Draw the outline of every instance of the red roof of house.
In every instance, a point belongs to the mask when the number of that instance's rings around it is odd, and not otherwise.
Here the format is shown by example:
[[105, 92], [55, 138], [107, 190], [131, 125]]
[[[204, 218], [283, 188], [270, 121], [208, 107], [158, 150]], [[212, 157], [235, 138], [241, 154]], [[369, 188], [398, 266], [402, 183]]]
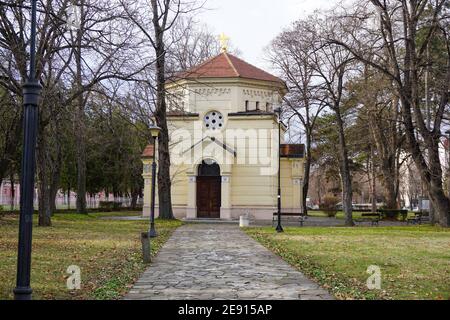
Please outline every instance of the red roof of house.
[[223, 52], [217, 56], [187, 71], [178, 74], [170, 81], [175, 81], [179, 79], [217, 78], [242, 78], [275, 82], [283, 84], [285, 82], [273, 75], [246, 62], [227, 52]]

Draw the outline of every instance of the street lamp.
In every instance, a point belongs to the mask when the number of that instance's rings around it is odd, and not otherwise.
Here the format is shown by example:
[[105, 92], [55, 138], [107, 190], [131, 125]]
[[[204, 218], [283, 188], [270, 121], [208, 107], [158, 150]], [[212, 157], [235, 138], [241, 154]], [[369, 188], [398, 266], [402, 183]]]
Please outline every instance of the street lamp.
[[281, 116], [282, 108], [280, 107], [273, 110], [278, 113], [278, 193], [277, 198], [278, 202], [277, 203], [278, 209], [277, 213], [278, 213], [278, 219], [276, 230], [279, 233], [285, 232], [284, 231], [281, 225]]
[[149, 238], [153, 238], [157, 237], [157, 233], [156, 233], [154, 220], [155, 212], [155, 198], [156, 176], [156, 168], [157, 168], [155, 156], [156, 154], [156, 141], [158, 138], [160, 134], [161, 130], [160, 128], [154, 125], [152, 125], [149, 129], [152, 137], [153, 139], [153, 146], [152, 169], [152, 174], [151, 197], [151, 206], [150, 223]]
[[31, 0], [31, 23], [30, 46], [30, 63], [29, 74], [23, 86], [23, 104], [24, 108], [23, 123], [23, 146], [22, 161], [21, 165], [22, 171], [20, 187], [21, 191], [20, 208], [19, 236], [17, 266], [16, 286], [14, 290], [14, 299], [19, 300], [31, 300], [32, 291], [30, 283], [32, 236], [33, 203], [34, 189], [36, 136], [38, 113], [38, 102], [42, 88], [36, 78], [36, 59], [35, 55], [36, 41], [36, 22], [37, 0]]

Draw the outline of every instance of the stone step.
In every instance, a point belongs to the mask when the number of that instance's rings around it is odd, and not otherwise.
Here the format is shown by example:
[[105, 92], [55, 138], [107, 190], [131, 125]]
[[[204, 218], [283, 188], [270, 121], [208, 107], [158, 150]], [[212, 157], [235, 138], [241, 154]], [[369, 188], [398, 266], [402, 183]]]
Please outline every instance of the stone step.
[[186, 223], [210, 224], [239, 224], [239, 221], [237, 220], [232, 220], [214, 219], [187, 219], [185, 218], [180, 220]]

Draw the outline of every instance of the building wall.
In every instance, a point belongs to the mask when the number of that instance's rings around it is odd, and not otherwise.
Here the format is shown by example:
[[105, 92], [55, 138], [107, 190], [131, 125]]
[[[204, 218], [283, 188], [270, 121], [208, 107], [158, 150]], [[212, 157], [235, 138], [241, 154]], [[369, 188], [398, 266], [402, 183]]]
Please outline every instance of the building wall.
[[[270, 176], [260, 175], [258, 167], [242, 165], [234, 165], [230, 177], [230, 218], [235, 219], [244, 214], [248, 213], [257, 219], [266, 220], [270, 220], [273, 214], [277, 209], [277, 174]], [[282, 212], [301, 212], [302, 190], [301, 186], [303, 167], [303, 160], [282, 159], [281, 164], [281, 178]], [[190, 189], [197, 187], [195, 183], [189, 183], [190, 175], [186, 173], [191, 171], [184, 169], [185, 172], [174, 177], [172, 187], [172, 201], [176, 218], [186, 218], [189, 199]], [[144, 191], [144, 215], [148, 216], [150, 212], [151, 175], [143, 174], [146, 181]], [[156, 216], [158, 216], [158, 193], [156, 188]], [[175, 165], [171, 169], [171, 173], [179, 169]], [[144, 163], [149, 163], [149, 160], [145, 160]]]
[[[177, 100], [182, 101], [185, 111], [199, 114], [198, 116], [180, 117], [169, 117], [171, 156], [172, 201], [176, 218], [196, 217], [196, 179], [198, 165], [205, 159], [214, 159], [221, 166], [222, 182], [222, 208], [221, 217], [225, 219], [234, 219], [247, 212], [257, 219], [265, 219], [270, 220], [277, 207], [278, 137], [278, 124], [276, 116], [272, 114], [227, 116], [230, 114], [245, 111], [245, 102], [249, 100], [249, 109], [254, 110], [258, 100], [262, 111], [266, 111], [266, 102], [271, 108], [280, 102], [279, 88], [272, 87], [266, 83], [254, 81], [237, 82], [233, 79], [228, 83], [222, 79], [217, 83], [211, 82], [207, 84], [185, 84], [188, 90], [181, 90], [177, 87], [171, 89], [188, 95]], [[301, 180], [303, 176], [303, 159], [282, 159], [281, 173], [282, 195], [282, 211], [300, 212], [302, 198]], [[211, 111], [218, 111], [224, 116], [225, 122], [224, 130], [204, 130], [203, 120], [206, 114]], [[148, 169], [151, 160], [145, 158], [144, 163], [146, 170], [143, 175], [145, 180], [144, 215], [148, 215], [150, 211], [151, 173]], [[227, 146], [227, 150], [220, 146], [221, 142]], [[211, 136], [217, 142], [211, 141]]]
[[280, 91], [285, 90], [280, 85], [269, 82], [253, 80], [248, 80], [236, 78], [229, 79], [202, 79], [202, 83], [194, 81], [183, 81], [167, 86], [172, 95], [168, 102], [169, 109], [181, 109], [187, 112], [203, 113], [208, 110], [213, 109], [220, 110], [224, 113], [232, 113], [241, 111], [245, 111], [245, 101], [249, 101], [249, 109], [254, 110], [256, 107], [256, 101], [260, 102], [260, 106], [261, 110], [266, 110], [266, 102], [271, 107], [280, 103], [283, 95]]

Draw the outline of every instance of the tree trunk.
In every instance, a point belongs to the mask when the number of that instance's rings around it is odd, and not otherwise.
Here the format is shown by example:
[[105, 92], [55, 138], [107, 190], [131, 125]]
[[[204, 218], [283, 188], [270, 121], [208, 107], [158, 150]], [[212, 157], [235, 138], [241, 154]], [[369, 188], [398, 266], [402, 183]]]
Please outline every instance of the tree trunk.
[[130, 206], [133, 210], [136, 209], [137, 206], [138, 192], [134, 191], [132, 191], [131, 196], [131, 202]]
[[6, 159], [0, 159], [0, 183], [6, 175], [9, 168], [10, 162], [10, 160]]
[[76, 203], [77, 213], [83, 214], [87, 213], [86, 194], [86, 158], [85, 139], [84, 108], [81, 103], [77, 109], [77, 120], [76, 140], [77, 144], [76, 148], [77, 176], [77, 194]]
[[[153, 12], [153, 21], [155, 38], [156, 68], [156, 83], [157, 91], [155, 117], [157, 124], [162, 130], [158, 140], [158, 146], [159, 166], [158, 175], [159, 217], [162, 219], [174, 219], [171, 195], [170, 157], [169, 148], [169, 136], [166, 113], [167, 113], [165, 85], [165, 57], [166, 52], [164, 42], [164, 25], [161, 27], [160, 23], [159, 4], [157, 0], [151, 0]], [[169, 14], [166, 11], [164, 14]]]
[[[380, 167], [384, 198], [388, 209], [399, 209], [398, 196], [398, 170], [400, 169], [398, 165], [398, 150], [400, 147], [398, 140], [399, 131], [398, 133], [397, 123], [398, 113], [395, 109], [395, 114], [391, 116], [391, 114], [381, 114], [378, 112], [370, 112], [368, 116], [369, 126], [374, 143], [375, 141]], [[386, 123], [385, 117], [392, 117], [393, 124]], [[398, 106], [398, 99], [394, 97], [393, 100], [393, 106]], [[374, 153], [372, 156], [375, 157]]]
[[13, 156], [16, 151], [17, 147], [20, 143], [20, 141], [22, 134], [22, 125], [23, 121], [22, 108], [20, 107], [19, 109], [21, 113], [19, 119], [12, 128], [8, 138], [5, 142], [3, 149], [3, 153], [0, 159], [0, 183], [3, 178], [6, 177], [7, 173], [10, 168]]
[[[406, 68], [404, 78], [405, 85], [397, 84], [402, 104], [402, 111], [403, 119], [406, 131], [406, 137], [408, 150], [411, 154], [421, 177], [422, 181], [426, 188], [435, 214], [439, 219], [440, 225], [444, 227], [450, 226], [449, 198], [445, 196], [442, 181], [442, 169], [440, 160], [439, 145], [441, 137], [441, 122], [443, 118], [445, 107], [448, 103], [448, 86], [444, 86], [442, 91], [438, 109], [435, 115], [434, 129], [427, 127], [423, 120], [423, 116], [420, 110], [420, 98], [418, 94], [419, 82], [417, 68], [418, 70], [415, 42], [410, 40], [415, 38], [416, 31], [415, 26], [415, 21], [411, 21], [408, 30], [410, 39], [405, 38], [405, 62]], [[428, 152], [428, 165], [415, 134], [417, 129], [423, 139], [424, 147]], [[448, 55], [446, 69], [447, 73], [446, 80], [450, 82], [450, 57]]]
[[50, 184], [50, 195], [49, 193], [50, 199], [50, 203], [52, 215], [54, 214], [57, 208], [56, 205], [56, 198], [59, 186], [60, 178], [61, 174], [62, 156], [62, 150], [60, 142], [59, 143], [58, 138], [56, 142], [57, 146], [57, 157], [52, 171], [52, 180]]
[[8, 168], [9, 162], [4, 159], [0, 159], [0, 182], [2, 181], [5, 176], [7, 168]]
[[47, 227], [51, 226], [51, 210], [49, 201], [50, 197], [48, 185], [48, 160], [46, 156], [47, 148], [47, 144], [45, 139], [43, 130], [40, 130], [38, 137], [37, 159], [38, 177], [38, 225], [41, 227]]
[[436, 187], [432, 187], [433, 190], [430, 189], [429, 194], [433, 208], [435, 213], [437, 213], [437, 217], [435, 217], [439, 219], [439, 224], [444, 227], [450, 227], [450, 220], [448, 212], [450, 211], [450, 207], [448, 198], [446, 197], [444, 192]]
[[429, 149], [429, 154], [430, 158], [429, 165], [431, 173], [431, 181], [430, 185], [427, 189], [430, 200], [430, 218], [432, 225], [437, 220], [441, 226], [446, 227], [450, 227], [450, 207], [449, 198], [445, 194], [443, 187], [442, 176], [442, 168], [440, 163], [439, 144], [439, 138], [435, 136], [433, 147]]
[[371, 166], [372, 172], [371, 177], [372, 182], [371, 180], [372, 186], [371, 185], [372, 200], [372, 210], [370, 210], [374, 213], [377, 212], [377, 205], [376, 186], [376, 182], [377, 178], [376, 174], [375, 157], [374, 148], [372, 145], [371, 150]]
[[41, 227], [48, 227], [52, 225], [51, 221], [51, 217], [52, 213], [50, 207], [50, 194], [49, 190], [45, 185], [46, 181], [44, 181], [39, 183], [39, 194], [38, 198], [39, 212], [38, 225]]
[[396, 172], [397, 166], [395, 162], [395, 154], [392, 154], [388, 157], [384, 157], [381, 161], [381, 170], [383, 174], [382, 185], [383, 183], [384, 194], [386, 205], [388, 209], [399, 209], [398, 197], [397, 182], [397, 177]]
[[[85, 119], [85, 107], [83, 95], [81, 92], [82, 86], [82, 65], [81, 56], [82, 32], [82, 26], [77, 31], [76, 48], [75, 52], [76, 72], [75, 80], [76, 84], [75, 86], [80, 92], [76, 100], [76, 120], [75, 118], [76, 128], [75, 132], [76, 140], [76, 152], [77, 174], [77, 196], [76, 201], [77, 213], [82, 214], [87, 214], [86, 193], [86, 140], [85, 136], [86, 132]], [[81, 3], [81, 9], [83, 10], [83, 0]], [[83, 12], [81, 14], [83, 17]]]
[[68, 188], [67, 193], [68, 194], [67, 199], [68, 210], [70, 210], [71, 200], [71, 189], [70, 184], [68, 184]]
[[349, 166], [348, 152], [345, 137], [344, 127], [339, 107], [332, 108], [335, 111], [338, 130], [339, 142], [340, 166], [340, 171], [342, 186], [342, 200], [345, 217], [345, 224], [348, 226], [354, 226], [352, 214], [352, 200], [353, 196], [352, 189], [352, 181]]
[[439, 157], [439, 145], [440, 133], [434, 133], [434, 136], [425, 141], [429, 154], [429, 164], [427, 164], [415, 136], [415, 131], [411, 115], [411, 105], [408, 99], [402, 96], [403, 114], [406, 131], [407, 144], [408, 150], [411, 154], [421, 177], [422, 182], [426, 187], [431, 203], [434, 209], [434, 213], [439, 220], [439, 224], [443, 227], [450, 227], [450, 207], [449, 198], [445, 196], [442, 183], [442, 170]]
[[[14, 211], [15, 203], [15, 189], [14, 180], [14, 176], [12, 173], [10, 177], [11, 189], [11, 197], [10, 201], [11, 211]], [[1, 189], [0, 192], [2, 192]]]
[[399, 208], [398, 197], [395, 184], [394, 177], [386, 179], [386, 176], [384, 176], [383, 181], [384, 191], [384, 195], [386, 203], [386, 207], [389, 209], [397, 209]]
[[[162, 219], [174, 219], [172, 207], [171, 192], [170, 165], [169, 142], [169, 137], [166, 119], [165, 101], [163, 100], [164, 109], [155, 114], [158, 126], [162, 129], [162, 131], [158, 141], [159, 168], [158, 173], [158, 182], [159, 204], [159, 217]], [[158, 99], [166, 99], [159, 96], [164, 94], [158, 93]]]

